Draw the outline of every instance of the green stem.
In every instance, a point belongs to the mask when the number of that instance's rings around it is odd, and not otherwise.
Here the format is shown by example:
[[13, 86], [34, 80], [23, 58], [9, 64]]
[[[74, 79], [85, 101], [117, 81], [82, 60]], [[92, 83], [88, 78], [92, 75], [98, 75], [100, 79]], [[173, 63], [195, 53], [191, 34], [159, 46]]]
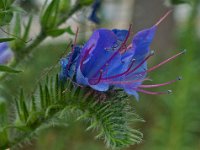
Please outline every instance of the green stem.
[[[48, 37], [48, 36], [42, 28], [41, 30], [37, 37], [36, 38], [31, 44], [20, 51], [20, 53], [16, 53], [16, 59], [10, 66], [14, 68], [15, 67], [29, 55], [34, 49], [36, 47]], [[60, 20], [58, 22], [57, 26], [59, 26], [66, 21], [66, 20], [83, 7], [83, 6], [78, 3], [69, 11], [70, 12], [66, 15], [61, 16]], [[9, 73], [6, 73], [2, 74], [2, 76], [0, 76], [0, 81], [6, 78], [8, 74]]]

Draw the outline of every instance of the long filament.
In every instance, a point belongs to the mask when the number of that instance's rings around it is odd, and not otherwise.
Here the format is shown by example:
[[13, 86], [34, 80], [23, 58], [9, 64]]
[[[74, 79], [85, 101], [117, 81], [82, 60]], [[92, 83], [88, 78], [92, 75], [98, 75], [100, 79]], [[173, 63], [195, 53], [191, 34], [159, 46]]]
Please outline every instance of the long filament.
[[165, 92], [157, 92], [147, 91], [142, 89], [136, 88], [131, 88], [134, 90], [138, 92], [140, 92], [151, 95], [160, 95], [169, 94], [173, 92], [170, 90], [169, 90]]
[[173, 11], [171, 10], [170, 10], [160, 19], [159, 20], [154, 26], [158, 26], [168, 15]]
[[154, 70], [167, 63], [173, 60], [177, 57], [185, 53], [187, 51], [185, 50], [167, 59], [155, 66], [147, 70], [147, 72], [150, 72]]
[[159, 84], [147, 85], [140, 85], [139, 88], [153, 88], [163, 86], [165, 86], [173, 83], [176, 82], [176, 81], [181, 79], [181, 77], [177, 77], [179, 78], [163, 83]]
[[126, 85], [135, 83], [142, 82], [147, 80], [151, 80], [148, 78], [143, 79], [132, 80], [124, 81], [104, 81], [104, 83], [117, 84]]
[[143, 61], [134, 68], [132, 69], [134, 70], [132, 70], [126, 74], [126, 76], [135, 71], [145, 63], [150, 57], [154, 55], [154, 53], [152, 51]]
[[185, 50], [181, 52], [177, 54], [176, 54], [173, 56], [167, 59], [160, 63], [155, 66], [154, 66], [151, 68], [145, 71], [134, 74], [132, 77], [134, 77], [138, 75], [142, 75], [143, 74], [148, 73], [154, 70], [167, 63], [173, 60], [179, 56], [185, 53], [187, 51]]
[[72, 56], [76, 45], [77, 39], [79, 28], [77, 27], [75, 38], [72, 50], [69, 60], [67, 67], [67, 71], [68, 70], [72, 62]]
[[104, 78], [101, 79], [103, 80], [107, 80], [119, 77], [129, 72], [133, 65], [135, 61], [134, 59], [131, 63], [131, 64], [127, 70], [122, 73], [112, 76]]

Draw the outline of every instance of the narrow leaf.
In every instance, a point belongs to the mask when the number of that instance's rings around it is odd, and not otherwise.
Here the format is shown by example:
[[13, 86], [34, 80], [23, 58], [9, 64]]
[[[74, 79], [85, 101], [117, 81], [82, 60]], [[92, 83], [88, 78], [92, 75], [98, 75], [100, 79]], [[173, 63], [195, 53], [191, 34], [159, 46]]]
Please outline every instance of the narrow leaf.
[[4, 65], [0, 65], [0, 72], [14, 73], [19, 73], [23, 71], [16, 70], [10, 67]]
[[26, 106], [24, 94], [23, 90], [21, 88], [20, 97], [20, 109], [23, 113], [24, 121], [26, 121], [29, 115], [27, 106]]
[[73, 35], [74, 35], [74, 33], [71, 28], [72, 27], [66, 27], [68, 28], [58, 29], [54, 29], [47, 31], [47, 34], [53, 37], [56, 37], [62, 35], [62, 34], [67, 33]]
[[8, 118], [6, 104], [4, 100], [0, 99], [0, 148], [1, 146], [2, 145], [8, 143], [8, 132], [5, 130], [3, 130], [3, 126], [4, 127], [8, 125]]
[[43, 28], [47, 29], [52, 28], [56, 25], [56, 21], [58, 12], [59, 0], [52, 0], [52, 1], [48, 6], [45, 11], [42, 17], [41, 18], [41, 23], [43, 27]]
[[10, 41], [15, 40], [15, 38], [0, 38], [0, 43]]
[[27, 25], [26, 25], [24, 34], [22, 39], [25, 41], [27, 40], [29, 34], [32, 21], [33, 17], [32, 14], [29, 18]]

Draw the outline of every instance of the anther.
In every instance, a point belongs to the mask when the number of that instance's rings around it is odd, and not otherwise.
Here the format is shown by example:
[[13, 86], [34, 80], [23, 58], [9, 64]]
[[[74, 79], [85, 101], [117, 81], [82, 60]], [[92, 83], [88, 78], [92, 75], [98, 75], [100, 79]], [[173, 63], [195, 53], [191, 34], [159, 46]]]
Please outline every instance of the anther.
[[148, 91], [138, 88], [131, 88], [134, 90], [138, 92], [140, 92], [151, 95], [159, 95], [168, 94], [173, 93], [171, 92], [173, 91], [169, 90], [166, 92], [156, 92]]
[[167, 90], [167, 94], [172, 94], [172, 90]]
[[179, 76], [178, 75], [177, 80], [182, 80], [182, 78], [183, 77]]
[[155, 66], [147, 70], [147, 72], [150, 72], [165, 64], [173, 60], [177, 57], [185, 53], [187, 51], [185, 50], [167, 59]]
[[188, 51], [185, 49], [181, 52], [184, 54]]
[[152, 55], [151, 53], [145, 58], [144, 59], [144, 60], [140, 62], [137, 66], [127, 73], [126, 76], [135, 71], [145, 63]]
[[165, 21], [165, 18], [173, 11], [171, 10], [170, 10], [160, 19], [159, 20], [154, 26], [158, 26], [164, 19]]
[[150, 54], [152, 57], [155, 53], [155, 51], [153, 49], [151, 52], [150, 50]]

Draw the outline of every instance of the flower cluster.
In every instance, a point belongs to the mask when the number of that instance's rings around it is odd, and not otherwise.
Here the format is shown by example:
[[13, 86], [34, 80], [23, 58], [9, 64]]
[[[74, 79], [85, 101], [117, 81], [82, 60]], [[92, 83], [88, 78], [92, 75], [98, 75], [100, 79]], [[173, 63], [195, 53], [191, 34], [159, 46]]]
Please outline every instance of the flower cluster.
[[174, 59], [178, 56], [184, 53], [184, 51], [177, 54], [155, 66], [151, 68], [147, 69], [147, 61], [154, 53], [149, 47], [153, 40], [158, 24], [169, 14], [167, 13], [164, 17], [159, 20], [160, 21], [150, 28], [141, 31], [137, 33], [132, 39], [132, 43], [128, 45], [127, 42], [130, 36], [131, 26], [130, 26], [129, 30], [121, 30], [115, 29], [111, 30], [107, 29], [99, 29], [95, 31], [87, 42], [84, 46], [77, 46], [75, 42], [72, 48], [72, 52], [65, 58], [61, 59], [61, 78], [63, 79], [70, 78], [78, 84], [88, 86], [98, 91], [106, 91], [112, 88], [118, 88], [122, 89], [127, 93], [134, 96], [139, 99], [138, 92], [142, 92], [148, 94], [163, 94], [170, 93], [170, 91], [164, 92], [153, 92], [144, 90], [144, 88], [150, 88], [162, 86], [170, 84], [180, 79], [180, 77], [174, 80], [160, 84], [148, 85], [142, 85], [142, 81], [149, 80], [147, 77], [147, 73], [152, 71], [166, 63]]
[[89, 17], [89, 20], [97, 24], [101, 23], [100, 22], [100, 20], [98, 16], [97, 17], [97, 13], [101, 6], [102, 0], [95, 0], [93, 3], [92, 7], [92, 11]]
[[0, 64], [6, 64], [12, 59], [13, 55], [13, 53], [6, 42], [2, 42], [4, 43], [0, 43]]

